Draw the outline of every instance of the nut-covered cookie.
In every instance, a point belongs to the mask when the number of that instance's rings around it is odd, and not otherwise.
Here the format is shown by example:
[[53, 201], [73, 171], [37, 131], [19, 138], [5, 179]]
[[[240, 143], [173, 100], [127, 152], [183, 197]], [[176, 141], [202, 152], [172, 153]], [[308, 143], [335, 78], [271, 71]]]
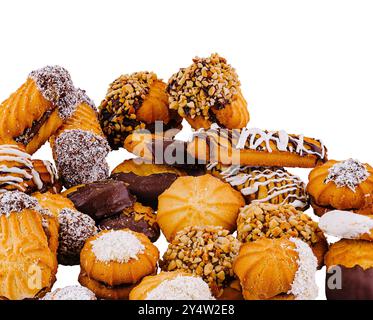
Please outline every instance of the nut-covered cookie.
[[168, 97], [166, 91], [166, 84], [162, 81], [152, 72], [136, 72], [136, 73], [121, 76], [111, 83], [106, 96], [99, 107], [99, 117], [102, 128], [112, 148], [117, 149], [123, 146], [123, 142], [127, 135], [136, 130], [142, 129], [153, 130], [155, 121], [162, 121], [166, 128], [178, 127], [181, 123], [181, 119], [174, 110], [169, 110], [168, 105]]
[[229, 231], [220, 227], [206, 226], [191, 226], [177, 233], [174, 239], [169, 245], [160, 264], [162, 270], [167, 271], [174, 271], [178, 270], [191, 273], [202, 277], [209, 285], [214, 295], [218, 297], [222, 295], [224, 290], [234, 278], [232, 267], [233, 262], [238, 253], [240, 245], [239, 241], [229, 234]]
[[182, 68], [169, 79], [167, 90], [169, 94], [170, 109], [178, 111], [179, 115], [186, 119], [194, 129], [207, 128], [213, 123], [216, 122], [227, 128], [241, 128], [246, 126], [250, 118], [247, 108], [247, 103], [242, 94], [240, 88], [240, 83], [235, 69], [230, 66], [225, 59], [216, 54], [212, 54], [210, 57], [204, 58], [197, 57], [193, 59], [193, 64], [186, 68]]
[[296, 210], [292, 205], [278, 205], [259, 203], [255, 203], [241, 208], [237, 221], [237, 236], [240, 241], [245, 242], [251, 242], [263, 238], [288, 238], [293, 237], [298, 238], [310, 245], [314, 253], [318, 259], [319, 266], [323, 266], [323, 258], [328, 248], [328, 244], [324, 235], [318, 226], [317, 222], [313, 221], [306, 213]]
[[315, 276], [317, 268], [317, 260], [309, 246], [304, 242], [296, 238], [284, 239], [270, 239], [264, 238], [253, 242], [247, 243], [242, 245], [238, 256], [234, 263], [233, 270], [240, 280], [243, 291], [243, 295], [246, 300], [292, 299], [303, 300], [315, 299], [318, 293]]

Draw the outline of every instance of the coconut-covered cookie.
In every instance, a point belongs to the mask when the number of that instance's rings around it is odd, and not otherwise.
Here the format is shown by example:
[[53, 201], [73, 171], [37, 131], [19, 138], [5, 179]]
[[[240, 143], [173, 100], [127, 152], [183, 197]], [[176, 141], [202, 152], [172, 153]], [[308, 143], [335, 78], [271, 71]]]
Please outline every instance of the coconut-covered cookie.
[[145, 277], [130, 293], [130, 300], [215, 300], [210, 291], [208, 284], [201, 279], [203, 278], [182, 272], [162, 272], [158, 275]]
[[60, 227], [59, 232], [59, 237], [58, 260], [60, 264], [67, 265], [75, 265], [80, 263], [80, 253], [87, 239], [93, 236], [98, 232], [98, 228], [96, 227], [95, 222], [91, 217], [78, 211], [66, 208], [59, 211], [58, 218]]
[[70, 130], [66, 130], [62, 133], [54, 140], [53, 145], [54, 156], [56, 160], [56, 165], [65, 186], [70, 187], [81, 184], [94, 182], [108, 178], [109, 174], [109, 168], [106, 161], [106, 157], [110, 150], [109, 146], [105, 138], [88, 131], [77, 129]]
[[87, 240], [81, 253], [81, 272], [79, 278], [80, 283], [94, 292], [98, 298], [107, 299], [128, 299], [129, 293], [134, 286], [144, 277], [155, 273], [157, 264], [159, 257], [159, 251], [144, 234], [134, 232], [128, 229], [122, 229], [120, 230], [105, 230]]
[[244, 299], [249, 300], [292, 299], [301, 300], [308, 300], [317, 298], [318, 290], [315, 277], [317, 268], [317, 260], [308, 244], [296, 238], [284, 239], [264, 239], [259, 240], [242, 245], [238, 256], [234, 263], [233, 270], [240, 280], [243, 291]]
[[42, 300], [97, 300], [95, 294], [90, 290], [82, 286], [75, 285], [77, 286], [68, 286], [63, 288], [59, 288], [45, 295]]
[[322, 230], [327, 234], [333, 236], [346, 239], [358, 239], [370, 241], [373, 241], [373, 217], [358, 214], [347, 211], [334, 210], [326, 213], [320, 218], [319, 225]]
[[298, 238], [310, 245], [315, 255], [318, 259], [319, 268], [323, 265], [324, 256], [328, 248], [328, 244], [324, 235], [317, 223], [310, 218], [306, 213], [296, 210], [292, 205], [278, 205], [259, 203], [254, 203], [240, 209], [237, 221], [237, 236], [240, 241], [245, 242], [250, 242], [255, 241], [261, 238]]
[[311, 198], [311, 204], [314, 209], [316, 214], [320, 216], [327, 212], [335, 209], [339, 210], [356, 211], [363, 210], [369, 212], [372, 207], [373, 183], [373, 169], [369, 164], [365, 164], [355, 159], [348, 159], [344, 161], [339, 161], [331, 160], [321, 166], [317, 167], [310, 172], [309, 177], [309, 182], [307, 190]]

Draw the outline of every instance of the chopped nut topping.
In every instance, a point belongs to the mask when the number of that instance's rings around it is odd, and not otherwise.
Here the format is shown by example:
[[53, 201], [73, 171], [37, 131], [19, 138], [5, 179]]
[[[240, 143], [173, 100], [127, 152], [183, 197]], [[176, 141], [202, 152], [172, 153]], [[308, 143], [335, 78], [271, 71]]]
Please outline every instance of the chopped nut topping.
[[310, 217], [301, 211], [297, 211], [292, 205], [277, 205], [261, 203], [253, 203], [242, 208], [239, 214], [237, 222], [238, 227], [237, 232], [237, 236], [240, 241], [245, 242], [254, 241], [262, 237], [273, 238], [292, 237], [299, 238], [310, 245], [312, 245], [319, 241], [323, 238], [323, 233], [319, 228], [317, 222], [313, 221]]
[[202, 277], [209, 285], [218, 297], [221, 293], [223, 288], [235, 277], [232, 268], [233, 261], [238, 254], [240, 246], [240, 242], [228, 233], [230, 232], [219, 227], [208, 226], [206, 227], [189, 227], [177, 233], [175, 238], [169, 246], [163, 257], [163, 260], [159, 263], [163, 271], [172, 271], [178, 269], [195, 274]]
[[157, 224], [156, 221], [156, 216], [154, 212], [150, 207], [146, 207], [141, 205], [137, 202], [136, 202], [133, 207], [129, 207], [124, 209], [121, 213], [125, 215], [130, 218], [133, 214], [135, 222], [142, 220], [146, 221], [151, 227], [152, 225]]
[[168, 88], [170, 108], [177, 110], [182, 117], [188, 116], [192, 118], [198, 116], [202, 116], [207, 119], [210, 118], [210, 108], [223, 109], [225, 105], [230, 104], [237, 93], [240, 85], [236, 71], [227, 63], [225, 59], [216, 54], [212, 54], [209, 58], [201, 58], [197, 57], [193, 60], [193, 64], [187, 68], [183, 68], [177, 73], [172, 76], [169, 81]]
[[125, 134], [123, 133], [145, 128], [145, 123], [142, 122], [136, 119], [136, 112], [141, 106], [148, 93], [153, 82], [157, 80], [157, 76], [151, 72], [138, 72], [128, 75], [122, 75], [112, 83], [110, 85], [105, 98], [102, 102], [99, 108], [100, 114], [100, 122], [103, 129], [108, 138], [110, 143], [113, 148], [116, 146], [122, 146], [125, 138]]

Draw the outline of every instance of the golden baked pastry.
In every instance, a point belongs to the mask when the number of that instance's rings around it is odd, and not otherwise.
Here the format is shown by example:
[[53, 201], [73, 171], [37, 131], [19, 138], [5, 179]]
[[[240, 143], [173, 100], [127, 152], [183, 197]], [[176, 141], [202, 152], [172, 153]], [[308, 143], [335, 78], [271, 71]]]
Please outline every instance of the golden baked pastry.
[[343, 239], [333, 244], [327, 254], [325, 260], [327, 268], [325, 286], [326, 296], [328, 300], [373, 300], [373, 283], [372, 279], [373, 275], [373, 242], [360, 240], [349, 240]]
[[294, 295], [295, 299], [314, 299], [318, 292], [315, 280], [315, 275], [317, 267], [317, 261], [310, 248], [305, 242], [295, 238], [268, 239], [264, 238], [253, 242], [247, 243], [242, 245], [238, 256], [233, 265], [233, 270], [240, 280], [243, 291], [243, 295], [246, 300], [262, 300], [282, 298], [286, 295]]
[[164, 192], [179, 176], [186, 175], [183, 171], [171, 166], [165, 165], [148, 163], [141, 159], [132, 159], [130, 160], [126, 160], [117, 166], [113, 171], [111, 175], [111, 178], [125, 182], [128, 186], [129, 191], [136, 196], [137, 200], [143, 204], [152, 207], [153, 209], [157, 209], [158, 203], [158, 196]]
[[210, 175], [195, 177], [180, 177], [163, 193], [159, 197], [159, 202], [157, 214], [157, 221], [161, 229], [168, 241], [172, 240], [177, 232], [189, 226], [220, 226], [230, 231], [234, 231], [236, 227], [236, 221], [239, 209], [245, 204], [244, 200], [240, 193], [235, 190], [229, 185]]
[[194, 58], [191, 66], [181, 69], [169, 79], [167, 90], [169, 94], [170, 109], [177, 110], [180, 116], [186, 119], [194, 129], [205, 128], [210, 127], [212, 123], [217, 123], [226, 128], [242, 128], [246, 126], [250, 119], [249, 113], [247, 109], [247, 103], [241, 92], [239, 80], [235, 70], [229, 65], [225, 59], [216, 54], [212, 54], [209, 58]]
[[58, 263], [64, 265], [78, 265], [80, 261], [80, 253], [86, 240], [98, 232], [95, 222], [91, 217], [76, 210], [73, 203], [67, 198], [61, 194], [41, 193], [36, 193], [32, 196], [38, 200], [41, 207], [50, 211], [55, 216], [59, 223], [59, 230], [57, 230], [58, 240]]
[[93, 292], [98, 299], [113, 300], [128, 300], [131, 291], [135, 288], [137, 284], [127, 284], [114, 286], [110, 286], [102, 282], [89, 278], [84, 270], [81, 270], [78, 280], [81, 285], [87, 288]]
[[252, 128], [244, 128], [240, 130], [230, 130], [213, 126], [208, 130], [200, 130], [195, 133], [193, 141], [189, 143], [188, 149], [193, 150], [198, 159], [212, 163], [216, 162], [228, 165], [235, 164], [233, 165], [276, 167], [314, 167], [327, 161], [327, 150], [321, 141], [301, 135], [288, 134], [284, 131], [269, 131]]
[[235, 165], [227, 166], [217, 163], [211, 163], [206, 166], [207, 172], [230, 184], [244, 196], [247, 204], [254, 202], [277, 204], [290, 204], [296, 208], [305, 211], [309, 206], [308, 196], [305, 190], [306, 187], [303, 181], [297, 176], [292, 174], [283, 168], [275, 167], [254, 167]]
[[151, 274], [155, 271], [159, 256], [159, 251], [144, 234], [134, 232], [128, 229], [116, 230], [105, 230], [87, 240], [81, 252], [81, 267], [86, 273], [88, 277], [106, 284], [110, 286], [114, 286], [126, 284], [134, 284], [147, 275]]
[[76, 107], [77, 99], [77, 92], [73, 85], [69, 74], [64, 68], [57, 66], [48, 66], [31, 72], [26, 81], [19, 89], [0, 105], [0, 144], [11, 144], [18, 143], [23, 145], [27, 153], [32, 154], [42, 146], [57, 129], [62, 125], [64, 121], [70, 117]]
[[322, 267], [324, 262], [324, 256], [328, 249], [328, 244], [324, 235], [318, 226], [317, 222], [313, 221], [310, 216], [301, 211], [297, 211], [292, 205], [277, 205], [261, 203], [253, 203], [241, 208], [237, 221], [237, 237], [242, 242], [251, 242], [263, 238], [289, 238], [293, 237], [298, 238], [307, 243], [312, 249], [314, 254], [317, 258], [319, 267]]
[[38, 190], [43, 192], [49, 189], [56, 191], [60, 190], [58, 181], [50, 163], [46, 161], [36, 160], [32, 160], [30, 156], [21, 145], [13, 144], [0, 145], [0, 194], [7, 191], [13, 191], [15, 190], [27, 193], [31, 193]]
[[[49, 227], [52, 227], [52, 223], [55, 219], [47, 212], [41, 208], [35, 199], [20, 192], [15, 191], [11, 192], [7, 192], [0, 196], [0, 297], [11, 300], [32, 299], [40, 297], [51, 288], [55, 280], [57, 269], [56, 248], [53, 248], [50, 243], [55, 241], [56, 235], [50, 231]], [[57, 230], [57, 242], [58, 240], [58, 228]]]
[[180, 271], [194, 274], [203, 278], [204, 281], [208, 283], [214, 296], [218, 298], [224, 294], [225, 288], [229, 287], [234, 277], [232, 266], [240, 247], [240, 242], [226, 230], [220, 227], [212, 226], [192, 226], [179, 231], [169, 245], [167, 250], [164, 254], [160, 266], [163, 271]]
[[29, 182], [29, 186], [36, 190], [40, 192], [49, 192], [57, 194], [61, 192], [62, 188], [62, 185], [60, 181], [56, 170], [54, 166], [50, 161], [44, 160], [32, 160], [33, 166], [39, 175], [41, 181], [43, 185], [40, 190], [39, 188], [41, 187], [36, 185], [34, 180]]
[[155, 134], [139, 132], [135, 132], [129, 135], [125, 140], [124, 145], [125, 149], [140, 158], [145, 162], [160, 165], [164, 165], [176, 167], [189, 175], [196, 176], [205, 174], [205, 161], [198, 161], [195, 152], [199, 151], [193, 149], [194, 145], [189, 148], [189, 144], [184, 141], [174, 139], [173, 135], [161, 134]]
[[238, 279], [234, 279], [226, 288], [224, 288], [222, 295], [217, 298], [219, 300], [231, 300], [229, 301], [236, 300], [244, 300], [242, 293], [242, 289], [240, 283]]
[[53, 194], [49, 192], [43, 193], [41, 193], [37, 192], [39, 193], [34, 193], [32, 196], [37, 199], [37, 200], [41, 206], [45, 209], [49, 210], [56, 218], [59, 214], [63, 209], [68, 208], [66, 209], [76, 210], [72, 201], [68, 199], [68, 198], [61, 194]]
[[162, 272], [156, 275], [145, 277], [131, 292], [129, 296], [129, 300], [214, 300], [214, 299], [207, 284], [199, 277], [188, 273], [176, 271], [177, 272]]
[[112, 172], [112, 174], [119, 173], [133, 173], [139, 176], [145, 177], [158, 174], [167, 173], [171, 173], [181, 177], [186, 174], [181, 170], [172, 166], [165, 165], [161, 164], [157, 164], [149, 163], [142, 159], [130, 159], [124, 161], [117, 166]]
[[325, 256], [325, 263], [328, 268], [339, 265], [341, 265], [347, 268], [352, 268], [357, 265], [361, 267], [365, 270], [373, 268], [373, 243], [369, 241], [357, 240], [343, 239], [331, 245], [329, 250]]
[[342, 210], [349, 210], [353, 211], [367, 208], [367, 204], [372, 202], [373, 188], [373, 168], [368, 164], [364, 164], [357, 160], [351, 159], [340, 161], [331, 160], [321, 166], [317, 167], [310, 172], [309, 177], [309, 183], [307, 187], [307, 191], [310, 195], [311, 199], [311, 204], [314, 209], [316, 214], [321, 216], [327, 211], [335, 209]]
[[110, 150], [107, 140], [103, 133], [99, 123], [96, 109], [93, 102], [88, 97], [83, 90], [77, 89], [79, 100], [75, 110], [71, 117], [65, 121], [53, 137], [51, 137], [50, 142], [57, 168], [62, 181], [67, 188], [75, 185], [92, 182], [108, 178], [109, 174], [109, 168], [106, 161], [106, 157]]
[[99, 116], [101, 125], [105, 133], [112, 148], [117, 149], [123, 146], [123, 142], [127, 135], [136, 130], [141, 129], [147, 129], [153, 131], [155, 122], [160, 120], [165, 125], [164, 129], [177, 127], [181, 124], [181, 119], [177, 114], [168, 108], [168, 97], [166, 91], [166, 84], [159, 79], [153, 72], [137, 72], [129, 75], [122, 75], [111, 84], [104, 99], [99, 108]]

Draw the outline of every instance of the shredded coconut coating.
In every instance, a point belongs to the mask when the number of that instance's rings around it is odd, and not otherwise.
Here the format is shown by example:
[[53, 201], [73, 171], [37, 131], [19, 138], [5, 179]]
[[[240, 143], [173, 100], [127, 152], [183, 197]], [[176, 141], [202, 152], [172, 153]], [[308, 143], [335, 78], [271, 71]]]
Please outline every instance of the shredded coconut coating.
[[68, 71], [62, 67], [58, 66], [46, 66], [46, 67], [33, 71], [30, 73], [29, 77], [34, 80], [39, 90], [45, 99], [53, 103], [58, 109], [60, 117], [65, 120], [73, 114], [79, 102], [80, 95], [74, 86]]
[[59, 213], [58, 218], [60, 227], [59, 234], [59, 244], [58, 253], [60, 257], [64, 260], [70, 261], [75, 260], [79, 261], [79, 256], [82, 249], [87, 239], [97, 234], [98, 230], [93, 219], [86, 214], [73, 210], [66, 208]]
[[326, 233], [332, 236], [347, 239], [355, 239], [364, 234], [369, 234], [373, 228], [373, 219], [370, 217], [361, 215], [346, 211], [333, 210], [324, 214], [319, 221], [319, 225], [322, 230]]
[[324, 183], [326, 184], [333, 180], [337, 187], [347, 187], [351, 189], [351, 190], [355, 192], [355, 188], [361, 183], [368, 179], [370, 175], [365, 164], [362, 163], [358, 160], [353, 159], [349, 159], [336, 164], [329, 169], [329, 173]]
[[95, 294], [90, 290], [84, 287], [76, 285], [77, 286], [69, 286], [62, 288], [57, 289], [54, 291], [46, 294], [42, 299], [43, 300], [97, 300]]
[[216, 53], [207, 58], [201, 58], [197, 57], [193, 59], [193, 64], [187, 68], [183, 68], [177, 73], [172, 76], [169, 81], [167, 90], [169, 95], [170, 108], [177, 110], [181, 117], [189, 116], [193, 118], [197, 116], [202, 116], [207, 119], [210, 118], [209, 112], [211, 108], [221, 109], [232, 102], [239, 89], [240, 85], [236, 71], [226, 61]]
[[73, 130], [67, 130], [57, 137], [55, 144], [56, 164], [60, 176], [64, 181], [66, 187], [70, 187], [75, 185], [89, 183], [105, 179], [109, 177], [109, 168], [106, 159], [105, 159], [110, 149], [106, 139], [91, 132], [75, 129]]
[[147, 294], [146, 300], [215, 300], [207, 284], [200, 277], [188, 276], [179, 276], [173, 279], [164, 281], [159, 285]]
[[290, 238], [290, 241], [296, 245], [296, 249], [295, 249], [298, 254], [298, 258], [297, 262], [298, 266], [291, 288], [288, 294], [293, 294], [296, 300], [312, 300], [316, 298], [318, 294], [318, 289], [315, 276], [317, 269], [317, 259], [314, 255], [309, 245], [299, 239], [295, 238]]
[[223, 289], [234, 277], [232, 266], [240, 247], [240, 242], [221, 227], [207, 226], [203, 227], [197, 226], [192, 227], [188, 227], [178, 232], [166, 251], [160, 264], [163, 271], [172, 271], [179, 270], [191, 273], [201, 277], [204, 281], [208, 283], [211, 289], [218, 289], [220, 292], [216, 293], [217, 297]]
[[138, 72], [131, 74], [123, 75], [118, 78], [112, 83], [111, 83], [106, 96], [99, 107], [100, 119], [101, 126], [104, 132], [114, 146], [123, 146], [123, 144], [125, 137], [124, 133], [145, 128], [146, 124], [138, 120], [136, 116], [136, 112], [141, 106], [148, 93], [153, 82], [157, 80], [157, 76], [151, 72]]
[[90, 106], [91, 106], [93, 110], [97, 112], [97, 110], [94, 102], [86, 93], [86, 91], [79, 88], [77, 90], [78, 104], [85, 103]]
[[99, 237], [91, 242], [92, 246], [92, 250], [97, 260], [103, 262], [108, 262], [113, 261], [122, 263], [126, 263], [132, 259], [137, 260], [140, 254], [144, 253], [145, 247], [137, 237], [132, 233], [127, 231], [119, 230], [117, 231], [113, 230], [99, 236]]
[[44, 215], [52, 215], [48, 210], [42, 208], [37, 200], [37, 199], [22, 192], [16, 191], [7, 191], [0, 195], [0, 214], [8, 216], [14, 212], [18, 213], [26, 209], [34, 210]]

